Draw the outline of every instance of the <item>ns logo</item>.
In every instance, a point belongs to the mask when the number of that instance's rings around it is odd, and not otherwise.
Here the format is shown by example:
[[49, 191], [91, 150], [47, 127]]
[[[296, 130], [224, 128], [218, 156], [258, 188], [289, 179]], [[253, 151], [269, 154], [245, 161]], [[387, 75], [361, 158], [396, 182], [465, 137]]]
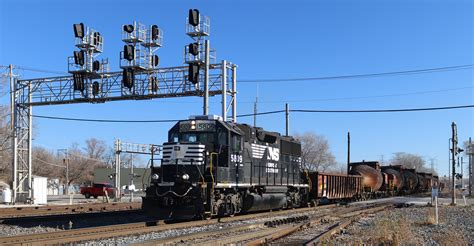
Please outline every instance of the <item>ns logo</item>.
[[267, 160], [275, 161], [278, 162], [279, 160], [280, 155], [279, 152], [279, 148], [269, 147], [267, 147]]

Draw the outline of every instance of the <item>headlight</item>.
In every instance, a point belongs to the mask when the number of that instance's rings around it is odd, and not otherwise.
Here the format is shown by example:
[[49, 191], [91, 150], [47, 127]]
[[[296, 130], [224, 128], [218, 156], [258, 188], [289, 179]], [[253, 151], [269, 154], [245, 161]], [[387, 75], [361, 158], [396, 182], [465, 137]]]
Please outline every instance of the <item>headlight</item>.
[[189, 180], [189, 175], [187, 174], [183, 174], [182, 177], [183, 180]]
[[153, 180], [158, 180], [159, 179], [159, 175], [157, 174], [153, 174], [152, 177]]

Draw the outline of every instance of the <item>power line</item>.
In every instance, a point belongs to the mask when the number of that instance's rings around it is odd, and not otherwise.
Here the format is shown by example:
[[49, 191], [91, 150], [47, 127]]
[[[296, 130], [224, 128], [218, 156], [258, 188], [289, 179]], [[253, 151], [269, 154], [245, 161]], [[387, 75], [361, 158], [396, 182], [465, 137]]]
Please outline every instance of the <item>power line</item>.
[[238, 115], [235, 117], [247, 117], [257, 115], [266, 115], [273, 114], [282, 113], [286, 111], [284, 110], [277, 110], [275, 111], [271, 111], [256, 113], [257, 114], [253, 113], [247, 114]]
[[[313, 99], [290, 100], [267, 101], [259, 101], [259, 103], [269, 103], [267, 104], [276, 103], [287, 103], [310, 102], [332, 101], [347, 100], [353, 100], [364, 99], [379, 98], [394, 97], [412, 95], [417, 95], [435, 93], [454, 91], [470, 89], [474, 88], [473, 86], [468, 86], [466, 87], [455, 88], [449, 89], [445, 89], [426, 91], [409, 92], [405, 93], [392, 94], [378, 95], [368, 96], [346, 97], [333, 98]], [[240, 102], [241, 103], [255, 103], [252, 101], [253, 102], [248, 101]]]
[[[245, 79], [237, 81], [240, 83], [254, 83], [277, 82], [302, 81], [325, 80], [349, 79], [360, 78], [380, 77], [417, 74], [431, 73], [452, 71], [470, 69], [474, 68], [474, 64], [466, 64], [462, 65], [439, 67], [422, 69], [410, 70], [396, 71], [362, 74], [342, 75], [319, 77], [290, 78], [258, 79]], [[49, 70], [34, 68], [22, 66], [16, 66], [16, 68], [35, 72], [54, 74], [63, 75], [71, 75], [67, 73], [60, 71]], [[0, 66], [0, 68], [6, 68], [9, 66]]]
[[[392, 109], [375, 109], [353, 110], [329, 110], [307, 109], [293, 109], [289, 110], [290, 112], [305, 113], [381, 113], [404, 112], [429, 111], [448, 110], [470, 108], [474, 108], [474, 105], [463, 105], [459, 106], [434, 107], [424, 108], [414, 108]], [[86, 122], [113, 123], [164, 123], [175, 122], [180, 121], [176, 119], [174, 120], [169, 119], [163, 120], [119, 120], [97, 119], [74, 118], [60, 117], [49, 116], [39, 115], [32, 115], [33, 117], [38, 118], [57, 120], [79, 121]], [[255, 114], [253, 113], [237, 115], [237, 117], [247, 117], [257, 115], [265, 115], [276, 114], [285, 112], [285, 110], [276, 110], [274, 111], [270, 111], [262, 112]]]
[[361, 110], [308, 110], [302, 109], [290, 110], [290, 112], [311, 113], [380, 113], [401, 112], [405, 112], [426, 111], [449, 110], [455, 109], [472, 108], [473, 109], [474, 105], [465, 105], [461, 106], [455, 106], [441, 107], [421, 108], [417, 108], [395, 109], [383, 109]]
[[57, 117], [52, 116], [36, 115], [32, 115], [32, 117], [39, 118], [49, 119], [58, 120], [77, 121], [90, 122], [114, 123], [163, 123], [176, 122], [180, 120], [174, 120], [170, 119], [164, 120], [118, 120], [98, 119], [93, 119], [77, 118]]
[[40, 69], [28, 67], [20, 66], [16, 66], [14, 67], [18, 69], [25, 70], [34, 72], [47, 73], [51, 74], [66, 75], [71, 75], [65, 72], [50, 70]]
[[418, 74], [431, 73], [453, 71], [457, 70], [472, 69], [474, 66], [473, 64], [469, 64], [465, 65], [451, 66], [422, 69], [412, 70], [396, 71], [376, 73], [361, 74], [345, 75], [334, 76], [316, 77], [294, 78], [285, 78], [263, 79], [248, 79], [238, 80], [239, 83], [255, 83], [278, 82], [303, 81], [329, 80], [351, 79], [360, 78], [381, 77], [392, 76], [407, 75]]
[[59, 167], [66, 168], [66, 166], [64, 166], [48, 162], [45, 161], [36, 157], [34, 159], [39, 161], [45, 164]]
[[107, 162], [103, 160], [98, 159], [85, 156], [84, 155], [76, 154], [73, 152], [68, 152], [68, 156], [69, 155], [81, 158], [90, 160], [105, 163], [103, 164], [107, 164]]

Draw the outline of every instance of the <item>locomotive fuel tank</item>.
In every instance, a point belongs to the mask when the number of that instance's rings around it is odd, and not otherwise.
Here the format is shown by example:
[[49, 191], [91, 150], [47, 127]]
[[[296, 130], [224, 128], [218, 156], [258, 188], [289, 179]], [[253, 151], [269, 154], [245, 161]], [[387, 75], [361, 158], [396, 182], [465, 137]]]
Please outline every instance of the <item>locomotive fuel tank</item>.
[[367, 162], [358, 162], [350, 163], [350, 174], [357, 175], [361, 175], [363, 178], [363, 183], [364, 189], [369, 190], [372, 192], [378, 191], [381, 187], [383, 183], [383, 178], [382, 174], [380, 170], [380, 166], [378, 162]]
[[244, 202], [243, 206], [242, 211], [247, 212], [259, 211], [264, 210], [270, 210], [274, 209], [283, 208], [287, 202], [287, 196], [283, 193], [265, 193], [261, 194], [249, 193], [244, 197]]

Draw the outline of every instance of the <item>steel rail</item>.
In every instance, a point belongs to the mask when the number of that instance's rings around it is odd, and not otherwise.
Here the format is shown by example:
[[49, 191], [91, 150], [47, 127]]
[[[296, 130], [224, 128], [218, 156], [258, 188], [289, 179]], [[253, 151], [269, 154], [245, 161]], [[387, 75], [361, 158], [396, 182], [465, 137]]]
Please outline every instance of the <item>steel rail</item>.
[[[187, 235], [182, 235], [174, 237], [139, 243], [134, 245], [142, 245], [146, 246], [151, 245], [174, 245], [182, 243], [189, 245], [223, 245], [239, 243], [259, 238], [256, 241], [258, 245], [273, 241], [292, 233], [308, 225], [309, 221], [304, 222], [293, 226], [290, 224], [285, 224], [274, 227], [275, 226], [266, 223], [272, 221], [259, 221], [253, 223], [241, 226], [231, 227], [209, 231], [198, 232]], [[327, 211], [323, 210], [319, 211], [323, 214], [312, 214], [311, 217], [316, 217], [319, 219], [322, 217], [326, 217], [335, 212], [354, 210], [354, 207], [342, 207], [334, 205], [320, 207], [322, 208], [327, 208]], [[295, 214], [289, 214], [290, 218], [294, 218]], [[299, 212], [305, 213], [306, 211], [295, 210]], [[276, 219], [281, 221], [286, 219]]]
[[61, 215], [87, 213], [114, 212], [119, 211], [136, 210], [141, 209], [141, 203], [135, 203], [95, 203], [83, 204], [65, 205], [45, 206], [23, 207], [1, 208], [0, 211], [0, 219], [6, 219], [28, 217], [38, 216]]
[[172, 224], [166, 224], [162, 221], [154, 221], [106, 226], [102, 226], [87, 228], [44, 233], [40, 233], [32, 235], [21, 235], [5, 237], [0, 237], [0, 245], [37, 245], [60, 244], [73, 243], [117, 237], [134, 235], [171, 230], [182, 229], [192, 227], [211, 225], [228, 222], [252, 219], [259, 217], [274, 216], [294, 213], [295, 212], [303, 212], [334, 207], [334, 205], [327, 205], [329, 206], [314, 207], [293, 209], [278, 211], [274, 211], [242, 215], [231, 217], [219, 218], [207, 220], [194, 221]]
[[355, 211], [349, 212], [345, 210], [353, 210], [355, 207], [350, 207], [336, 211], [332, 211], [336, 213], [334, 213], [319, 217], [312, 220], [299, 223], [291, 227], [286, 227], [279, 230], [273, 233], [265, 235], [264, 237], [260, 237], [244, 244], [248, 246], [253, 246], [264, 245], [286, 237], [292, 234], [305, 228], [312, 227], [321, 224], [321, 221], [325, 218], [331, 217], [350, 218], [342, 222], [338, 222], [333, 225], [326, 231], [318, 235], [309, 241], [305, 242], [305, 245], [313, 245], [318, 243], [322, 239], [334, 234], [339, 229], [348, 225], [359, 216], [364, 213], [368, 213], [375, 212], [391, 207], [391, 205], [382, 204], [375, 207], [366, 208], [368, 207], [355, 208]]
[[304, 243], [305, 246], [315, 245], [319, 245], [322, 242], [349, 225], [354, 221], [360, 218], [362, 215], [370, 213], [374, 213], [379, 212], [393, 206], [387, 205], [383, 205], [378, 207], [358, 211], [342, 216], [343, 218], [347, 218], [341, 221], [337, 222], [328, 228], [323, 232], [319, 234], [310, 240]]
[[171, 224], [166, 224], [162, 221], [154, 221], [116, 225], [94, 227], [52, 232], [27, 235], [20, 235], [5, 237], [0, 237], [0, 245], [39, 245], [62, 244], [73, 243], [110, 238], [115, 237], [135, 235], [154, 232], [160, 232], [169, 230], [218, 224], [228, 222], [251, 219], [259, 217], [283, 215], [298, 212], [303, 212], [334, 207], [334, 205], [304, 208], [277, 211], [273, 211], [261, 213], [249, 214], [231, 217], [220, 218]]

